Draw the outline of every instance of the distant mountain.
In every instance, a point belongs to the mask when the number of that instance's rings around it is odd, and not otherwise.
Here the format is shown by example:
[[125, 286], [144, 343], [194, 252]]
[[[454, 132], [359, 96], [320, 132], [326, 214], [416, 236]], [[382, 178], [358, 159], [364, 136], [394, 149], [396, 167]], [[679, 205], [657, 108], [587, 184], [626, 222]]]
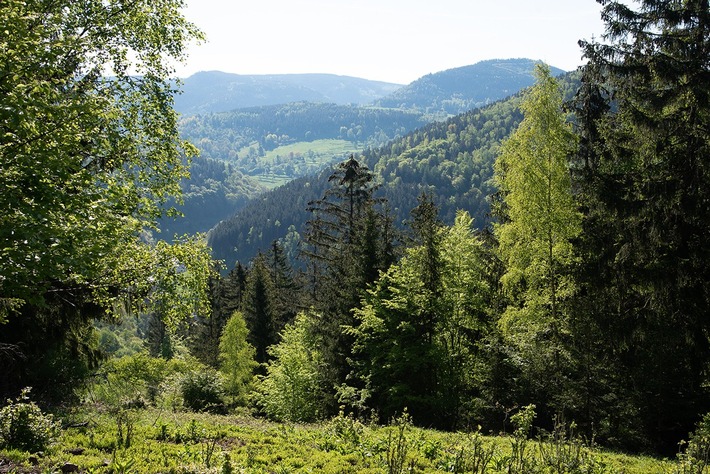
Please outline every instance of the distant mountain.
[[[533, 85], [535, 80], [533, 72], [535, 65], [539, 62], [531, 59], [496, 59], [479, 62], [473, 65], [456, 68], [424, 76], [408, 85], [397, 90], [377, 101], [377, 105], [390, 108], [413, 109], [429, 114], [443, 114], [453, 115], [486, 105], [514, 94], [526, 87]], [[565, 72], [560, 69], [551, 67], [552, 74], [556, 76]]]
[[182, 94], [175, 97], [175, 109], [185, 115], [213, 112], [220, 112], [249, 107], [273, 105], [304, 101], [343, 104], [368, 104], [398, 89], [403, 85], [346, 76], [326, 74], [241, 75], [215, 71], [197, 73], [185, 79], [182, 86]]

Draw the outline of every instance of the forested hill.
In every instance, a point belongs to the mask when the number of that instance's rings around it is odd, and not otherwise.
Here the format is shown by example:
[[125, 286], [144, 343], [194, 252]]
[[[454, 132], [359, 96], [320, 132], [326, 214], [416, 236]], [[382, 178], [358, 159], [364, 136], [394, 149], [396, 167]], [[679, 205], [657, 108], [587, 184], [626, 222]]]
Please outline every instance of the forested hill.
[[284, 104], [240, 109], [227, 112], [206, 114], [183, 117], [180, 124], [181, 135], [199, 148], [202, 156], [233, 162], [248, 173], [249, 166], [245, 155], [238, 156], [238, 150], [253, 144], [265, 150], [296, 142], [308, 142], [321, 139], [342, 139], [354, 142], [368, 143], [373, 140], [381, 143], [424, 124], [421, 114], [406, 111], [367, 107], [359, 107], [329, 103], [295, 102]]
[[240, 75], [216, 71], [197, 73], [183, 80], [182, 93], [175, 98], [175, 109], [183, 115], [202, 113], [228, 111], [233, 109], [304, 101], [317, 102], [327, 102], [339, 104], [365, 104], [370, 103], [402, 87], [402, 85], [353, 77], [328, 74]]
[[265, 188], [252, 178], [243, 174], [233, 165], [220, 160], [215, 160], [205, 157], [199, 156], [193, 158], [190, 167], [190, 178], [181, 181], [183, 203], [179, 205], [169, 202], [183, 215], [174, 217], [165, 216], [157, 222], [160, 232], [156, 237], [170, 241], [175, 236], [200, 232], [207, 232], [215, 223], [224, 218], [231, 215], [252, 199], [264, 192]]
[[[368, 150], [360, 157], [375, 174], [382, 184], [379, 193], [387, 198], [397, 223], [402, 224], [409, 216], [419, 194], [425, 191], [432, 193], [445, 222], [452, 223], [457, 209], [469, 210], [479, 228], [488, 222], [489, 205], [487, 198], [493, 191], [491, 181], [494, 161], [501, 141], [512, 132], [522, 118], [518, 108], [520, 95], [509, 98], [451, 118], [446, 121], [433, 123], [412, 132], [380, 148]], [[223, 259], [229, 268], [237, 261], [247, 262], [261, 250], [266, 250], [273, 240], [282, 239], [286, 250], [293, 255], [308, 216], [306, 207], [309, 200], [320, 198], [325, 191], [330, 170], [325, 170], [319, 176], [305, 177], [274, 190], [247, 204], [240, 212], [216, 225], [209, 233], [209, 242], [215, 258]], [[565, 77], [567, 90], [571, 91], [571, 74]]]
[[[426, 75], [408, 85], [397, 90], [377, 101], [378, 105], [385, 107], [412, 109], [431, 114], [442, 114], [455, 115], [503, 99], [534, 83], [534, 66], [539, 62], [531, 59], [495, 59], [479, 62], [475, 64]], [[565, 73], [560, 69], [551, 67], [552, 74], [556, 76]]]

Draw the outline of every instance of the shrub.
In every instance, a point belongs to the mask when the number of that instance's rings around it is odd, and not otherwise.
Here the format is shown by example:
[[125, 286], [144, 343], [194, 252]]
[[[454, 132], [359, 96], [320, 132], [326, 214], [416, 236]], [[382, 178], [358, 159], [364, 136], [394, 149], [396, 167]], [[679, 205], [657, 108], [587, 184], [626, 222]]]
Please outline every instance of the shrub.
[[685, 447], [685, 451], [678, 456], [679, 460], [679, 468], [676, 472], [684, 474], [704, 473], [710, 464], [710, 413], [707, 413], [697, 425], [695, 431], [691, 433], [688, 441], [681, 442], [681, 447]]
[[189, 372], [182, 378], [180, 386], [183, 399], [184, 406], [195, 411], [202, 411], [219, 412], [224, 411], [223, 396], [224, 392], [219, 374], [213, 369], [205, 367], [202, 370]]
[[36, 452], [45, 450], [58, 434], [59, 427], [50, 414], [44, 414], [34, 402], [29, 401], [29, 395], [30, 388], [25, 388], [16, 400], [7, 399], [7, 405], [0, 410], [0, 449], [18, 449], [30, 452]]

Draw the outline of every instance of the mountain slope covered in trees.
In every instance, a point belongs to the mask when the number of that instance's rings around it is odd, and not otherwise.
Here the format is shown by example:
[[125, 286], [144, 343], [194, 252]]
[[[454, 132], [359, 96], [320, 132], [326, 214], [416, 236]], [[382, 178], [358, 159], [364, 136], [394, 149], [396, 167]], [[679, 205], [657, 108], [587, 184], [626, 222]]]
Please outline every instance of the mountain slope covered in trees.
[[[426, 123], [421, 114], [402, 110], [308, 102], [293, 102], [285, 104], [248, 108], [219, 113], [183, 117], [180, 123], [182, 136], [197, 146], [204, 157], [231, 162], [248, 174], [255, 154], [259, 156], [279, 146], [325, 139], [340, 139], [353, 142], [355, 146], [376, 143], [383, 143]], [[250, 146], [254, 147], [254, 152], [247, 151]]]
[[[396, 225], [400, 227], [410, 218], [409, 213], [417, 204], [417, 196], [423, 192], [431, 193], [445, 223], [452, 223], [457, 210], [464, 209], [472, 215], [478, 228], [484, 228], [489, 221], [489, 196], [495, 192], [492, 184], [493, 164], [501, 142], [517, 125], [522, 116], [517, 108], [521, 97], [515, 95], [507, 99], [453, 117], [445, 121], [435, 122], [413, 131], [378, 148], [367, 149], [358, 158], [374, 172], [380, 186], [377, 195], [387, 199]], [[265, 250], [273, 240], [284, 239], [292, 246], [297, 243], [308, 215], [304, 208], [308, 200], [317, 198], [327, 188], [327, 178], [332, 171], [329, 167], [317, 175], [306, 177], [281, 188], [274, 189], [248, 204], [234, 215], [217, 224], [209, 233], [209, 242], [216, 258], [223, 259], [231, 266], [236, 261], [248, 262], [260, 249]], [[562, 77], [561, 86], [567, 99], [571, 98], [578, 83], [575, 72]], [[295, 248], [290, 248], [290, 253], [295, 256]]]
[[222, 161], [199, 156], [193, 158], [190, 164], [190, 178], [181, 180], [182, 198], [182, 203], [170, 202], [181, 215], [172, 217], [164, 216], [157, 222], [161, 233], [155, 236], [168, 241], [175, 236], [200, 232], [206, 232], [219, 221], [230, 216], [243, 206], [251, 199], [264, 192], [265, 188], [256, 181], [240, 172], [236, 167]]
[[[489, 220], [487, 196], [493, 192], [490, 181], [493, 163], [501, 140], [508, 135], [521, 118], [516, 108], [519, 98], [514, 97], [481, 109], [477, 109], [442, 122], [436, 122], [408, 134], [380, 148], [367, 150], [362, 156], [362, 160], [375, 174], [381, 185], [377, 195], [386, 197], [391, 207], [395, 222], [400, 223], [409, 218], [409, 211], [416, 206], [417, 196], [424, 191], [431, 192], [445, 222], [452, 222], [457, 209], [466, 209], [473, 215], [478, 226], [483, 226]], [[248, 261], [261, 249], [266, 249], [273, 240], [285, 238], [287, 229], [291, 229], [291, 237], [302, 234], [307, 215], [305, 208], [309, 199], [315, 199], [324, 192], [331, 169], [326, 169], [318, 176], [304, 178], [272, 191], [246, 205], [244, 209], [215, 226], [209, 233], [209, 242], [216, 258], [224, 259], [231, 266], [236, 260]]]
[[[399, 90], [401, 95], [390, 95], [376, 106], [363, 106], [366, 97], [380, 97], [388, 86], [359, 79], [327, 75], [238, 76], [224, 73], [201, 73], [189, 78], [185, 85], [186, 93], [176, 98], [177, 107], [185, 112], [180, 121], [181, 135], [198, 147], [202, 158], [227, 162], [244, 175], [245, 182], [237, 186], [243, 189], [254, 189], [260, 185], [270, 188], [300, 177], [315, 174], [352, 153], [359, 154], [368, 147], [374, 149], [436, 119], [441, 120], [453, 113], [458, 113], [507, 96], [532, 83], [532, 69], [537, 62], [529, 59], [487, 61], [426, 76]], [[190, 192], [183, 207], [186, 219], [162, 222], [167, 228], [162, 236], [171, 236], [174, 230], [193, 232], [205, 230], [209, 217], [217, 217], [211, 225], [228, 216], [230, 205], [235, 213], [246, 198], [254, 197], [253, 191], [241, 196], [228, 192], [231, 198], [226, 200], [220, 192], [206, 194], [206, 188], [222, 186], [215, 183], [205, 188], [204, 184], [187, 182], [183, 187]], [[248, 94], [251, 100], [298, 101], [218, 112], [210, 105], [213, 101], [226, 109], [235, 104], [231, 101]], [[400, 181], [415, 188], [423, 182], [409, 183], [411, 154], [422, 152], [419, 148], [403, 158], [407, 162], [400, 165]], [[189, 222], [199, 217], [189, 209], [196, 203], [218, 211], [199, 216], [200, 222]], [[450, 178], [452, 185], [460, 187], [470, 180], [469, 170]], [[430, 184], [438, 186], [447, 185], [437, 176], [438, 170], [429, 170], [423, 179], [435, 179]], [[385, 171], [394, 180], [389, 159]], [[392, 196], [393, 202], [400, 204], [401, 196]], [[465, 199], [475, 199], [472, 190]], [[437, 133], [437, 140], [447, 134]], [[236, 184], [232, 178], [228, 188]]]
[[[378, 100], [377, 104], [383, 107], [388, 107], [419, 110], [428, 114], [445, 115], [459, 114], [474, 108], [481, 107], [514, 94], [523, 88], [531, 86], [534, 82], [533, 70], [539, 61], [528, 59], [495, 59], [479, 62], [472, 65], [451, 69], [424, 76]], [[559, 75], [565, 72], [557, 68], [552, 68], [552, 74]]]

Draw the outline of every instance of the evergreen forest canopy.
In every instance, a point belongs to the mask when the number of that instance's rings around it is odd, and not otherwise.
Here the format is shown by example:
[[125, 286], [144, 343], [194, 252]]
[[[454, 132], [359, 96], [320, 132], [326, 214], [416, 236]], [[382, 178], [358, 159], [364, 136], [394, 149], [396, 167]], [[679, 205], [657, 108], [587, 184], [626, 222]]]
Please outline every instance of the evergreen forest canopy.
[[[104, 365], [108, 382], [128, 373], [126, 399], [105, 403], [168, 403], [192, 410], [225, 410], [239, 405], [276, 420], [300, 422], [347, 414], [385, 422], [406, 412], [416, 424], [454, 431], [480, 425], [491, 430], [505, 429], [509, 416], [533, 416], [537, 428], [552, 430], [560, 420], [573, 420], [584, 436], [606, 446], [669, 455], [696, 426], [701, 434], [710, 429], [708, 287], [710, 96], [710, 8], [707, 1], [621, 3], [599, 0], [607, 27], [604, 42], [580, 42], [587, 61], [576, 80], [557, 81], [547, 66], [537, 66], [535, 85], [514, 98], [437, 123], [345, 160], [317, 178], [304, 177], [286, 185], [282, 195], [302, 209], [303, 227], [273, 192], [260, 199], [261, 204], [282, 208], [259, 228], [245, 210], [238, 241], [234, 223], [214, 228], [209, 243], [228, 262], [227, 275], [219, 275], [200, 236], [173, 244], [153, 243], [145, 233], [162, 213], [159, 205], [177, 194], [192, 147], [178, 139], [168, 68], [156, 52], [166, 50], [179, 58], [185, 41], [200, 34], [179, 15], [180, 3], [113, 5], [78, 2], [59, 7], [40, 1], [12, 3], [0, 13], [12, 40], [0, 55], [2, 88], [0, 174], [4, 188], [0, 254], [0, 357], [8, 372], [0, 387], [8, 394], [32, 384], [45, 396], [67, 396], [87, 383], [99, 393], [103, 383], [85, 378], [104, 354], [125, 355]], [[247, 264], [233, 259], [236, 242], [256, 252]], [[137, 57], [141, 80], [127, 75], [126, 57]], [[167, 37], [144, 36], [149, 21], [158, 21]], [[108, 62], [115, 70], [115, 80], [103, 80], [97, 65]], [[166, 389], [167, 371], [179, 381], [178, 396]], [[133, 335], [106, 326], [120, 317]]]

